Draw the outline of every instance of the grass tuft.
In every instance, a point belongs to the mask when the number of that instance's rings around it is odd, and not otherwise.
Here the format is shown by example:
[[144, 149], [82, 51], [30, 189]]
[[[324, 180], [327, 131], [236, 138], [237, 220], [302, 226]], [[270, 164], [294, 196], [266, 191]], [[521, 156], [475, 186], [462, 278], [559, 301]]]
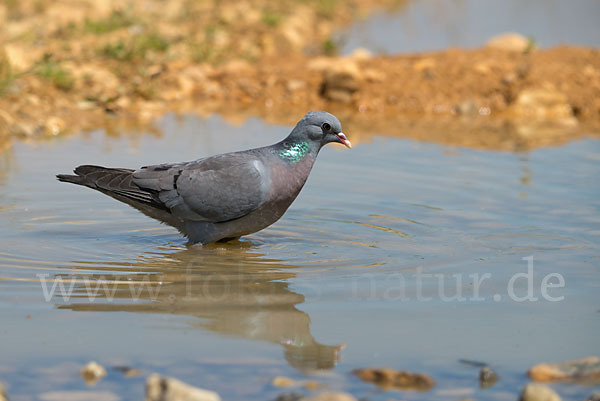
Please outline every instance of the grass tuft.
[[100, 49], [100, 53], [106, 57], [122, 61], [128, 61], [134, 59], [141, 59], [145, 58], [148, 52], [152, 51], [162, 53], [168, 50], [170, 43], [167, 39], [154, 32], [134, 36], [127, 41], [120, 40], [114, 43], [107, 44], [102, 48]]
[[75, 81], [70, 72], [62, 67], [59, 62], [52, 59], [52, 55], [48, 54], [45, 54], [41, 61], [34, 67], [35, 73], [39, 76], [50, 81], [57, 88], [64, 91], [68, 91], [73, 88]]
[[114, 10], [108, 18], [95, 20], [86, 20], [84, 24], [84, 31], [98, 35], [105, 34], [113, 31], [131, 26], [136, 23], [135, 19], [131, 16], [119, 10]]

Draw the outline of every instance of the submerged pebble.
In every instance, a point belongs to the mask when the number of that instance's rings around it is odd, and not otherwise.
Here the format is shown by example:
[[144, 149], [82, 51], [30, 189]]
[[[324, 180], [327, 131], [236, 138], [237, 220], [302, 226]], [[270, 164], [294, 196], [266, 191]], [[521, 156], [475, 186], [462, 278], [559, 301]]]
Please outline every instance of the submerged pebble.
[[301, 401], [356, 401], [356, 398], [351, 395], [347, 393], [341, 392], [323, 392], [318, 394], [307, 397], [301, 398]]
[[520, 401], [561, 401], [561, 397], [553, 390], [549, 387], [541, 384], [529, 383], [523, 390], [520, 397]]
[[481, 368], [479, 377], [480, 385], [481, 388], [484, 389], [488, 388], [494, 385], [498, 379], [498, 375], [490, 368], [487, 366], [485, 366]]
[[401, 371], [385, 368], [376, 369], [360, 369], [352, 371], [354, 374], [364, 381], [371, 382], [383, 389], [395, 389], [421, 391], [428, 391], [435, 385], [435, 381], [429, 376], [424, 374]]
[[150, 375], [146, 382], [146, 396], [145, 401], [220, 401], [220, 397], [217, 393], [207, 390], [191, 386], [176, 379], [167, 377], [163, 377], [157, 374]]
[[596, 357], [588, 357], [588, 358], [557, 363], [543, 363], [536, 365], [529, 369], [528, 374], [531, 379], [535, 381], [545, 382], [558, 381], [565, 381], [569, 380], [589, 382], [600, 382], [600, 358]]
[[79, 373], [88, 385], [93, 386], [101, 379], [106, 375], [106, 369], [95, 361], [91, 361], [81, 369]]
[[8, 398], [4, 389], [4, 387], [3, 383], [0, 382], [0, 401], [8, 401]]

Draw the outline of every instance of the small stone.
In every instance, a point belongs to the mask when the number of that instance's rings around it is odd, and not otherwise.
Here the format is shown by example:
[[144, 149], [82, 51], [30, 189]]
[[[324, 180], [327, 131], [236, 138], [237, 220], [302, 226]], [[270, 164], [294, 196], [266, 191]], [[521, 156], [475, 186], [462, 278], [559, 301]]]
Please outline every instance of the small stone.
[[305, 81], [292, 79], [287, 82], [286, 83], [286, 89], [291, 92], [292, 92], [305, 88], [307, 84], [306, 83]]
[[421, 72], [421, 71], [430, 70], [436, 67], [436, 63], [435, 59], [431, 58], [423, 58], [413, 64], [413, 70]]
[[508, 51], [520, 52], [524, 52], [528, 50], [532, 46], [531, 40], [517, 33], [505, 33], [492, 37], [485, 45], [486, 47]]
[[163, 377], [157, 374], [150, 375], [146, 382], [146, 396], [145, 401], [220, 401], [220, 397], [217, 393], [191, 386], [173, 378]]
[[56, 136], [57, 135], [64, 131], [65, 126], [65, 122], [61, 119], [59, 117], [53, 116], [46, 120], [45, 127], [45, 131], [46, 135]]
[[289, 387], [297, 385], [297, 382], [293, 379], [288, 377], [282, 376], [278, 376], [272, 379], [271, 383], [272, 385], [278, 387]]
[[368, 69], [364, 71], [364, 77], [367, 81], [372, 82], [382, 82], [386, 79], [386, 74], [383, 72], [378, 70], [372, 69]]
[[332, 62], [323, 72], [323, 80], [320, 89], [320, 94], [327, 99], [344, 103], [349, 103], [351, 100], [351, 95], [359, 90], [359, 85], [362, 75], [357, 65], [353, 60], [342, 59], [337, 62]]
[[231, 60], [223, 66], [222, 71], [227, 74], [232, 75], [237, 75], [241, 74], [246, 73], [252, 70], [252, 68], [249, 63], [243, 60]]
[[121, 399], [119, 396], [111, 392], [105, 391], [53, 391], [40, 394], [38, 398], [43, 401], [120, 401]]
[[385, 368], [379, 369], [359, 369], [352, 372], [364, 381], [371, 382], [383, 389], [395, 389], [421, 391], [428, 391], [435, 385], [435, 381], [429, 376], [424, 374], [401, 371]]
[[3, 383], [0, 382], [0, 401], [8, 401], [8, 397], [5, 392]]
[[307, 397], [302, 398], [301, 401], [356, 401], [356, 399], [351, 395], [347, 393], [341, 392], [323, 392], [318, 394]]
[[373, 57], [372, 53], [368, 50], [364, 48], [358, 48], [353, 51], [352, 52], [348, 57], [357, 61], [363, 61], [371, 59]]
[[596, 357], [589, 357], [584, 359], [568, 361], [559, 363], [543, 363], [536, 365], [529, 369], [528, 374], [533, 381], [545, 382], [571, 380], [582, 381], [596, 381], [600, 380], [600, 359]]
[[116, 366], [112, 368], [122, 373], [125, 377], [136, 377], [140, 375], [141, 371], [138, 369], [133, 368], [126, 366]]
[[93, 386], [101, 379], [106, 375], [106, 371], [104, 367], [103, 367], [95, 361], [91, 361], [81, 369], [79, 373], [89, 386]]
[[274, 401], [298, 401], [302, 399], [303, 395], [300, 393], [291, 392], [293, 393], [286, 393], [280, 394], [276, 399], [275, 397]]
[[469, 116], [473, 116], [478, 115], [478, 107], [476, 103], [472, 100], [465, 100], [456, 106], [456, 112], [460, 115]]
[[600, 392], [595, 392], [589, 396], [586, 400], [587, 401], [600, 401]]
[[546, 385], [530, 383], [531, 384], [526, 385], [522, 392], [519, 401], [561, 401], [560, 396], [556, 392]]
[[481, 367], [479, 378], [480, 386], [483, 390], [484, 389], [488, 388], [494, 385], [498, 379], [498, 375], [490, 368], [486, 366], [482, 368]]
[[310, 391], [314, 391], [324, 386], [321, 383], [311, 380], [308, 381], [304, 383], [304, 388], [305, 388]]
[[518, 117], [531, 117], [539, 119], [562, 120], [570, 120], [574, 118], [572, 108], [568, 102], [566, 95], [552, 88], [532, 88], [522, 90], [518, 95], [516, 101], [510, 107], [510, 111]]

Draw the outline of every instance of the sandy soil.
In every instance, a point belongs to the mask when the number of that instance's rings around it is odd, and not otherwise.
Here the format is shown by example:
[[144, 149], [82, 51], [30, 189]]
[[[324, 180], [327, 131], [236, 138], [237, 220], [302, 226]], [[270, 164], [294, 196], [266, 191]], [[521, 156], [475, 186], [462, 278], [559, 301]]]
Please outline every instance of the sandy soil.
[[40, 139], [81, 131], [103, 128], [115, 133], [151, 129], [153, 121], [169, 112], [207, 114], [217, 112], [236, 122], [254, 114], [270, 122], [292, 124], [308, 110], [325, 109], [339, 116], [353, 141], [369, 140], [367, 132], [401, 136], [447, 144], [489, 149], [517, 150], [559, 144], [584, 134], [600, 132], [600, 50], [570, 47], [540, 50], [523, 37], [502, 37], [491, 41], [485, 48], [471, 50], [451, 49], [434, 53], [388, 56], [375, 56], [361, 49], [346, 57], [336, 56], [336, 44], [331, 38], [331, 33], [381, 7], [402, 7], [403, 1], [336, 1], [288, 0], [281, 2], [258, 0], [250, 2], [227, 1], [211, 2], [136, 0], [126, 3], [100, 0], [70, 1], [11, 0], [0, 6], [0, 146], [8, 146], [16, 139]]

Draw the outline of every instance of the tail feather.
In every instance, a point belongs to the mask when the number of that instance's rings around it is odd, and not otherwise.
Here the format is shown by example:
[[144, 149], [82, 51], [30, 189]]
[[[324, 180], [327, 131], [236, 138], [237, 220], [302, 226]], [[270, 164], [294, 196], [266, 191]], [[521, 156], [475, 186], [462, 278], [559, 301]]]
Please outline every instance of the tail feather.
[[113, 198], [132, 206], [146, 215], [173, 226], [177, 228], [181, 231], [181, 222], [171, 214], [170, 209], [159, 199], [157, 191], [139, 186], [133, 182], [132, 177], [134, 170], [121, 168], [109, 168], [91, 165], [82, 165], [74, 169], [75, 175], [61, 174], [56, 176], [59, 181], [82, 185], [99, 191]]
[[59, 181], [82, 185], [102, 192], [110, 196], [136, 207], [140, 204], [164, 210], [168, 210], [158, 197], [154, 191], [145, 188], [141, 188], [132, 181], [132, 174], [135, 170], [120, 168], [109, 168], [91, 165], [82, 165], [74, 169], [75, 175], [68, 175], [60, 174], [56, 176]]

